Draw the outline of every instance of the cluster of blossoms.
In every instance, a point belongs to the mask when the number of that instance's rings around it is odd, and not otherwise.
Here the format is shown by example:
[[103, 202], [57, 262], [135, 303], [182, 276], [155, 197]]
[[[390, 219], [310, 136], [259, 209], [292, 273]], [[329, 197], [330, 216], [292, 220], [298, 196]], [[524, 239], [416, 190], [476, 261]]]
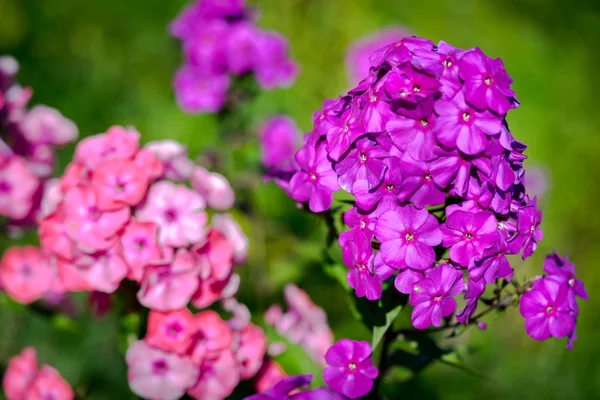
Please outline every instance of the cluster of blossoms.
[[188, 113], [218, 112], [224, 105], [231, 82], [231, 75], [237, 76], [253, 74], [263, 90], [289, 86], [295, 79], [298, 69], [296, 63], [289, 58], [287, 40], [276, 32], [265, 31], [256, 26], [256, 11], [245, 6], [245, 0], [198, 0], [183, 10], [171, 25], [171, 34], [182, 41], [185, 59], [185, 63], [175, 75], [174, 86], [179, 106]]
[[47, 365], [43, 365], [38, 369], [38, 362], [36, 353], [34, 349], [29, 347], [24, 349], [19, 355], [15, 356], [10, 360], [6, 371], [3, 378], [3, 390], [7, 400], [43, 399], [62, 400], [70, 400], [74, 399], [74, 392], [68, 383], [63, 379], [58, 371], [52, 367]]
[[267, 324], [275, 328], [276, 332], [293, 344], [299, 344], [314, 361], [322, 366], [326, 366], [325, 359], [325, 355], [327, 351], [333, 344], [333, 334], [327, 322], [327, 316], [323, 309], [313, 303], [307, 293], [292, 284], [288, 284], [284, 289], [284, 297], [288, 308], [287, 312], [283, 312], [281, 305], [273, 305], [265, 312], [265, 320]]
[[41, 208], [41, 200], [45, 191], [51, 191], [57, 182], [51, 179], [54, 167], [54, 155], [57, 148], [75, 140], [78, 134], [78, 129], [72, 121], [65, 118], [58, 110], [42, 105], [37, 105], [27, 110], [27, 105], [33, 93], [31, 89], [21, 87], [15, 79], [19, 66], [16, 60], [8, 56], [2, 56], [0, 60], [0, 214], [8, 219], [9, 227], [17, 229], [21, 227], [34, 225], [40, 216]]
[[372, 55], [370, 74], [346, 95], [325, 102], [323, 110], [314, 114], [314, 130], [305, 136], [303, 147], [295, 154], [296, 171], [287, 182], [279, 182], [296, 201], [305, 203], [313, 213], [324, 212], [331, 207], [334, 192], [342, 189], [354, 196], [354, 206], [344, 214], [344, 222], [351, 228], [338, 237], [348, 269], [348, 281], [358, 296], [373, 300], [381, 298], [382, 282], [393, 278], [397, 291], [410, 295], [413, 325], [420, 330], [431, 325], [439, 327], [443, 319], [456, 311], [455, 297], [466, 291], [467, 306], [455, 316], [460, 323], [468, 323], [486, 286], [500, 279], [512, 280], [513, 271], [506, 256], [520, 253], [525, 259], [533, 253], [542, 237], [540, 228], [541, 212], [525, 190], [523, 165], [525, 145], [512, 137], [505, 119], [507, 111], [519, 105], [501, 60], [488, 58], [480, 49], [461, 50], [441, 41], [438, 46], [425, 39], [410, 37], [381, 48]]
[[229, 321], [225, 321], [214, 311], [207, 310], [194, 315], [186, 308], [168, 312], [150, 311], [147, 332], [144, 340], [134, 342], [127, 351], [126, 360], [129, 368], [128, 377], [130, 386], [133, 392], [145, 398], [167, 400], [180, 398], [186, 392], [190, 397], [198, 399], [223, 399], [230, 395], [241, 380], [246, 380], [254, 377], [262, 366], [267, 346], [266, 338], [262, 329], [250, 323], [248, 318], [242, 323], [234, 317]]
[[[233, 206], [233, 192], [225, 178], [193, 164], [187, 157], [186, 149], [178, 143], [169, 141], [148, 143], [143, 149], [139, 145], [139, 132], [116, 126], [104, 133], [86, 138], [77, 145], [74, 158], [52, 192], [43, 199], [44, 215], [39, 224], [41, 250], [31, 247], [13, 248], [6, 252], [0, 264], [0, 279], [6, 292], [18, 301], [28, 303], [39, 299], [49, 292], [93, 291], [113, 293], [125, 277], [140, 284], [138, 299], [143, 306], [160, 311], [175, 310], [186, 306], [190, 301], [198, 308], [207, 307], [219, 299], [233, 297], [240, 280], [233, 267], [245, 260], [248, 242], [238, 224], [227, 214], [214, 214], [209, 226], [206, 206], [221, 211]], [[189, 180], [193, 189], [172, 181]]]

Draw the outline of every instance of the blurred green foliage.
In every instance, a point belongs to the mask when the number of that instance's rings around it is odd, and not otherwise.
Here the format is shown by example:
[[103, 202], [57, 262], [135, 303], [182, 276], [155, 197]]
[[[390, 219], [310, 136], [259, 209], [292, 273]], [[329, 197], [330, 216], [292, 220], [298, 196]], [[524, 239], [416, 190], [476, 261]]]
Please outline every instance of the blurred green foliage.
[[[568, 352], [562, 339], [538, 344], [526, 336], [518, 310], [511, 310], [502, 318], [489, 320], [487, 332], [472, 331], [451, 342], [462, 349], [465, 366], [490, 378], [482, 380], [439, 362], [416, 377], [400, 371], [387, 382], [398, 394], [392, 398], [451, 399], [600, 399], [600, 345], [595, 335], [600, 327], [596, 290], [600, 290], [600, 276], [595, 273], [600, 235], [599, 190], [600, 114], [597, 110], [597, 74], [600, 63], [600, 3], [596, 1], [532, 0], [479, 1], [475, 0], [388, 1], [378, 0], [257, 0], [263, 27], [278, 30], [290, 38], [292, 53], [301, 65], [301, 75], [292, 89], [261, 93], [248, 112], [252, 117], [250, 136], [265, 117], [276, 112], [290, 114], [305, 131], [311, 128], [311, 114], [326, 98], [335, 97], [349, 86], [343, 64], [346, 49], [354, 39], [388, 25], [399, 24], [435, 41], [444, 40], [460, 47], [480, 46], [489, 56], [503, 58], [522, 105], [508, 117], [514, 136], [529, 145], [527, 166], [546, 165], [551, 173], [552, 190], [543, 201], [545, 239], [531, 261], [518, 267], [516, 277], [538, 273], [544, 254], [555, 247], [560, 253], [569, 253], [592, 296], [582, 307], [575, 350]], [[170, 82], [181, 58], [179, 44], [168, 36], [166, 27], [186, 2], [182, 0], [85, 0], [0, 0], [0, 54], [11, 54], [21, 62], [20, 83], [35, 88], [33, 102], [54, 106], [76, 122], [83, 136], [103, 131], [113, 124], [135, 125], [145, 141], [171, 137], [188, 144], [192, 156], [219, 145], [217, 119], [212, 115], [188, 116], [176, 108]], [[325, 230], [319, 218], [304, 214], [272, 184], [262, 185], [256, 178], [250, 204], [262, 218], [247, 220], [241, 212], [238, 216], [252, 241], [249, 264], [240, 271], [243, 279], [241, 297], [257, 314], [281, 298], [281, 289], [286, 282], [297, 282], [327, 311], [336, 336], [370, 340], [370, 332], [355, 321], [344, 298], [345, 290], [323, 271], [322, 252]], [[100, 320], [84, 314], [71, 322], [52, 320], [15, 308], [0, 306], [0, 361], [5, 361], [26, 345], [35, 345], [42, 361], [55, 365], [78, 390], [85, 390], [89, 399], [122, 399], [135, 397], [128, 394], [124, 361], [119, 351], [119, 322], [112, 314]], [[257, 147], [245, 146], [242, 162], [258, 160]], [[72, 154], [73, 146], [60, 151], [60, 168], [64, 168]], [[290, 372], [300, 372], [291, 361], [281, 360]], [[83, 297], [77, 296], [77, 307], [83, 308]], [[15, 242], [3, 238], [3, 248]], [[408, 317], [403, 312], [400, 318], [408, 324]]]

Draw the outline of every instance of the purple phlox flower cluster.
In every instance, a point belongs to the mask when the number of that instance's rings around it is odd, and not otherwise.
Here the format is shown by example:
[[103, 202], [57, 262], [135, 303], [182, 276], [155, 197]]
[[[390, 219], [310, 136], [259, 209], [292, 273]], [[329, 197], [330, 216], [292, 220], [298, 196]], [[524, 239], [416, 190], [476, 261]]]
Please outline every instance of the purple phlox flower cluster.
[[256, 25], [257, 14], [253, 9], [246, 7], [245, 0], [197, 0], [185, 8], [170, 26], [171, 34], [182, 41], [185, 63], [177, 72], [174, 81], [174, 88], [179, 106], [188, 113], [217, 112], [222, 108], [226, 100], [232, 77], [252, 73], [261, 87], [267, 90], [291, 85], [295, 79], [298, 72], [297, 64], [290, 59], [287, 40], [277, 32], [263, 30]]
[[300, 344], [311, 358], [320, 365], [325, 366], [325, 355], [327, 351], [333, 343], [333, 334], [327, 322], [327, 316], [323, 309], [313, 303], [307, 293], [291, 283], [284, 288], [284, 296], [288, 310], [284, 313], [280, 305], [273, 305], [265, 312], [265, 320], [269, 325], [274, 327], [278, 334], [285, 338], [290, 342], [296, 344]]
[[299, 392], [298, 390], [309, 386], [313, 378], [311, 374], [286, 377], [283, 378], [270, 389], [261, 393], [247, 397], [243, 400], [319, 400], [343, 400], [344, 398], [326, 388], [316, 388]]
[[399, 292], [410, 295], [415, 327], [439, 326], [442, 319], [457, 311], [455, 297], [463, 293], [468, 305], [456, 315], [460, 322], [468, 323], [487, 285], [502, 279], [511, 280], [514, 273], [506, 255], [521, 254], [524, 259], [532, 255], [542, 237], [541, 216], [536, 199], [527, 195], [524, 182], [525, 145], [513, 138], [505, 118], [508, 111], [519, 106], [508, 75], [501, 60], [489, 58], [478, 48], [462, 50], [441, 41], [437, 46], [426, 38], [408, 37], [376, 50], [370, 57], [371, 68], [368, 76], [344, 96], [324, 102], [322, 110], [315, 113], [313, 130], [305, 136], [303, 145], [295, 156], [295, 169], [286, 188], [289, 195], [316, 213], [326, 212], [331, 207], [334, 193], [341, 189], [354, 196], [354, 205], [343, 216], [349, 228], [338, 237], [345, 264], [349, 268], [348, 282], [358, 296], [373, 300], [381, 298], [383, 282], [389, 280]]
[[563, 257], [555, 252], [545, 257], [543, 269], [546, 275], [534, 282], [530, 290], [523, 294], [520, 303], [520, 313], [526, 320], [526, 331], [529, 336], [537, 340], [544, 340], [550, 337], [560, 338], [568, 337], [567, 347], [571, 349], [576, 338], [575, 327], [579, 312], [577, 297], [585, 300], [589, 297], [583, 283], [575, 275], [575, 266], [569, 261], [567, 256]]
[[365, 78], [369, 73], [371, 67], [370, 56], [377, 50], [393, 42], [401, 40], [404, 37], [411, 36], [411, 32], [406, 28], [398, 26], [391, 26], [362, 37], [353, 42], [348, 49], [345, 60], [346, 68], [348, 74], [350, 78], [350, 84], [353, 85], [357, 82]]

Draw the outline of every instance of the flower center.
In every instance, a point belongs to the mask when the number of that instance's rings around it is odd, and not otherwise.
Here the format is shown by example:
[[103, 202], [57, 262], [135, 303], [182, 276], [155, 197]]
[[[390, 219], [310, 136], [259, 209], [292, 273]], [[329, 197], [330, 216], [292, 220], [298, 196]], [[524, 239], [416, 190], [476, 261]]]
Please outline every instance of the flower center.
[[362, 153], [361, 152], [359, 158], [361, 162], [365, 162], [367, 161], [367, 157], [366, 154]]
[[377, 95], [375, 93], [371, 93], [370, 97], [370, 101], [372, 102], [376, 102], [377, 100]]
[[432, 177], [430, 173], [427, 173], [424, 177], [424, 179], [429, 181], [430, 179], [431, 181]]
[[553, 307], [552, 306], [548, 306], [546, 310], [546, 311], [549, 315], [553, 310]]
[[358, 266], [359, 269], [363, 271], [367, 268], [366, 267], [363, 263], [359, 263]]
[[317, 179], [317, 177], [315, 173], [310, 173], [310, 177], [311, 181], [316, 181]]
[[451, 67], [452, 65], [452, 60], [448, 58], [449, 59], [446, 59], [443, 63], [444, 66], [447, 67]]
[[3, 180], [0, 180], [0, 193], [5, 194], [9, 193], [11, 190], [11, 185], [7, 182]]
[[413, 92], [418, 93], [420, 92], [420, 87], [418, 85], [414, 85], [413, 88]]
[[20, 271], [22, 276], [27, 277], [31, 276], [32, 271], [31, 266], [27, 263], [25, 263], [20, 266]]
[[360, 223], [360, 228], [363, 229], [366, 227], [366, 222], [363, 220], [361, 220]]
[[183, 328], [179, 322], [174, 322], [168, 325], [166, 335], [173, 338], [179, 335], [183, 329]]
[[491, 83], [491, 79], [490, 77], [486, 77], [484, 81], [486, 85], [490, 85]]
[[472, 238], [472, 234], [470, 233], [466, 233], [465, 236], [466, 239], [470, 239]]
[[387, 183], [386, 188], [388, 191], [392, 191], [394, 189], [394, 185], [390, 184], [388, 184]]
[[154, 375], [162, 376], [166, 373], [168, 369], [168, 365], [163, 359], [154, 361], [153, 365], [152, 366], [152, 370]]
[[414, 234], [410, 232], [408, 232], [405, 237], [407, 241], [410, 241], [414, 239]]
[[403, 90], [401, 91], [397, 94], [401, 97], [405, 97], [409, 94]]
[[140, 251], [144, 249], [147, 246], [146, 239], [142, 238], [138, 238], [135, 242], [135, 246], [138, 251]]
[[533, 231], [534, 232], [536, 227], [534, 226], [536, 225], [532, 225], [530, 228], [530, 231], [533, 235]]
[[469, 121], [470, 117], [470, 113], [466, 112], [465, 111], [462, 115], [462, 117], [465, 122], [468, 121]]
[[442, 295], [438, 295], [434, 297], [433, 300], [435, 302], [440, 302], [442, 300], [443, 296]]
[[171, 222], [171, 223], [177, 220], [177, 212], [175, 209], [171, 208], [170, 208], [165, 211], [164, 216], [167, 222]]
[[96, 221], [100, 218], [101, 214], [101, 212], [95, 207], [90, 207], [89, 211], [89, 215], [92, 220]]
[[427, 120], [424, 120], [424, 119], [420, 121], [420, 123], [422, 127], [426, 127], [428, 124]]
[[571, 287], [574, 287], [575, 282], [575, 278], [574, 277], [570, 277], [568, 281], [568, 285]]
[[357, 367], [356, 363], [352, 362], [350, 363], [349, 363], [348, 367], [350, 371], [354, 371], [358, 368]]

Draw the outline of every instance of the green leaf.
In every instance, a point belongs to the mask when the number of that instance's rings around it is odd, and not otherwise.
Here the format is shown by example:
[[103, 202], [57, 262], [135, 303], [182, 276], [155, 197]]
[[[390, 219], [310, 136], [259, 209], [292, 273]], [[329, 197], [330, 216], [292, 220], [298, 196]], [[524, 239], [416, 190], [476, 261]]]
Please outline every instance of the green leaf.
[[385, 322], [382, 326], [374, 325], [373, 329], [372, 346], [373, 350], [376, 349], [386, 332], [390, 327], [401, 311], [403, 307], [403, 304], [398, 304], [393, 308], [389, 311], [385, 313]]
[[393, 285], [384, 290], [382, 297], [378, 303], [378, 307], [373, 319], [372, 330], [372, 348], [375, 350], [390, 327], [398, 316], [405, 305], [406, 305], [409, 297], [398, 292]]

